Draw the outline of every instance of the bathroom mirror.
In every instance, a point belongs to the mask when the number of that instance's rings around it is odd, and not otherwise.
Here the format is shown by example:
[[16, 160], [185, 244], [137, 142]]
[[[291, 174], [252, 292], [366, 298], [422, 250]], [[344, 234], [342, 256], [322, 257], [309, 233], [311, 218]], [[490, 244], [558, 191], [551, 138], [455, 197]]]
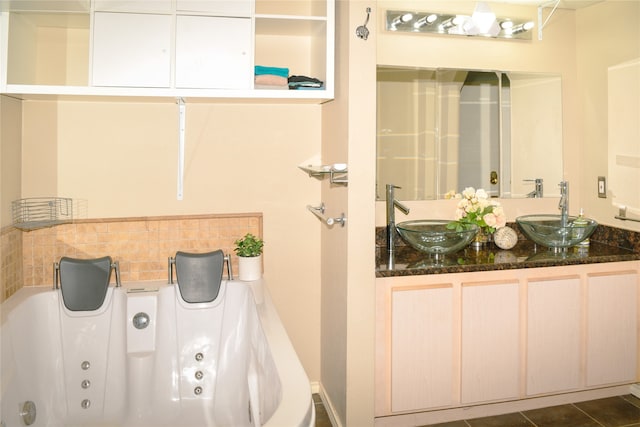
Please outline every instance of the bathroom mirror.
[[399, 200], [429, 200], [442, 199], [448, 191], [461, 192], [465, 187], [483, 188], [493, 197], [509, 198], [537, 196], [535, 179], [543, 179], [543, 196], [559, 196], [557, 185], [562, 179], [562, 114], [561, 79], [559, 75], [477, 70], [406, 68], [379, 66], [377, 70], [377, 161], [376, 198], [383, 201], [385, 195], [385, 184], [390, 183], [403, 187], [395, 191]]

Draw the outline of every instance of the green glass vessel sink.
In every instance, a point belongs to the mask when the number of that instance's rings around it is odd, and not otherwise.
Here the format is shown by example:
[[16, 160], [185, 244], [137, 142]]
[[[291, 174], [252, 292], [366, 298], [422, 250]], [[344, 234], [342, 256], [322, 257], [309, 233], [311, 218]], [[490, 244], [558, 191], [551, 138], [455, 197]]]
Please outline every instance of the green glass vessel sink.
[[459, 231], [447, 229], [447, 224], [451, 222], [450, 220], [412, 220], [399, 223], [396, 225], [396, 229], [405, 242], [415, 249], [424, 252], [435, 255], [442, 255], [455, 252], [463, 248], [470, 243], [478, 232], [478, 228], [475, 224], [470, 224], [468, 229]]
[[554, 249], [564, 249], [578, 244], [592, 235], [598, 224], [595, 220], [581, 217], [582, 223], [574, 224], [577, 217], [573, 216], [568, 216], [566, 225], [562, 226], [561, 215], [547, 214], [538, 214], [536, 215], [528, 215], [517, 217], [516, 221], [525, 235], [534, 242], [543, 246]]

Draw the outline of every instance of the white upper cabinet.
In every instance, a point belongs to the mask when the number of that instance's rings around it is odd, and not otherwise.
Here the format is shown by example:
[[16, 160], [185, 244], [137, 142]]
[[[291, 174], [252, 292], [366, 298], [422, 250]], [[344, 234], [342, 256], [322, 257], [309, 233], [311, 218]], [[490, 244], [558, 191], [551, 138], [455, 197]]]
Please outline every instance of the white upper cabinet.
[[71, 11], [78, 12], [88, 12], [90, 8], [90, 0], [58, 0], [54, 1], [48, 0], [2, 0], [0, 3], [0, 11], [46, 11], [59, 12], [57, 11], [67, 12]]
[[252, 11], [252, 0], [219, 0], [213, 1], [191, 0], [176, 0], [178, 12], [204, 12], [219, 16], [243, 16], [247, 17], [251, 15]]
[[210, 88], [233, 89], [252, 89], [251, 20], [247, 18], [232, 18], [201, 16], [178, 16], [176, 28], [176, 73], [175, 84], [177, 88]]
[[94, 9], [97, 11], [108, 11], [131, 12], [159, 12], [170, 13], [172, 10], [172, 0], [94, 0]]
[[97, 12], [94, 17], [93, 41], [92, 84], [98, 86], [149, 87], [169, 88], [171, 81], [171, 15]]
[[[290, 100], [297, 99], [321, 102], [334, 97], [335, 0], [85, 0], [60, 0], [54, 10], [49, 6], [55, 2], [28, 1], [28, 7], [16, 8], [27, 3], [12, 1], [7, 8], [0, 9], [0, 92], [24, 98], [34, 95], [91, 95], [199, 98], [264, 98]], [[287, 85], [273, 87], [254, 86], [254, 65], [289, 69], [289, 75], [303, 76], [322, 81], [323, 87], [311, 90], [289, 90]]]

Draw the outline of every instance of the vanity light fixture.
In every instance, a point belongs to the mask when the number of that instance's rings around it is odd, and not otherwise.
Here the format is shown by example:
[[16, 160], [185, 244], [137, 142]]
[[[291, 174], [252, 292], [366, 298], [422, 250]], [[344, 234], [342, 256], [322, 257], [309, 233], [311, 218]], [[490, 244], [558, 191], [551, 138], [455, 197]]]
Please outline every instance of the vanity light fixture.
[[455, 21], [456, 17], [451, 17], [443, 22], [439, 25], [439, 29], [443, 31], [446, 31], [455, 26], [460, 22], [454, 24], [454, 19]]
[[433, 24], [437, 19], [439, 17], [435, 14], [430, 14], [424, 16], [416, 21], [413, 25], [415, 29], [419, 29], [424, 26]]
[[532, 20], [520, 20], [503, 17], [497, 17], [485, 8], [477, 8], [474, 16], [455, 14], [446, 14], [426, 12], [416, 12], [392, 10], [386, 10], [386, 27], [387, 31], [446, 35], [479, 36], [493, 38], [520, 39], [531, 40], [531, 31], [535, 25]]
[[534, 23], [532, 21], [528, 21], [528, 22], [517, 25], [510, 28], [505, 31], [505, 34], [510, 35], [516, 35], [525, 32], [529, 31], [534, 27]]
[[409, 12], [402, 12], [402, 13], [394, 17], [390, 24], [389, 25], [388, 29], [395, 31], [396, 30], [398, 25], [404, 24], [411, 21], [413, 18], [413, 14]]
[[514, 24], [513, 21], [509, 20], [505, 20], [500, 23], [500, 28], [504, 30], [507, 30], [513, 28]]

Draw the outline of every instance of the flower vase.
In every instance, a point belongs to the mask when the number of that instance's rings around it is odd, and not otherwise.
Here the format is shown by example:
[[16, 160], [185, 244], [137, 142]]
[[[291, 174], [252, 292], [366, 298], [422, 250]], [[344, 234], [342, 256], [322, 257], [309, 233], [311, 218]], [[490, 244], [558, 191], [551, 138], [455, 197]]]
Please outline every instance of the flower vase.
[[470, 244], [471, 247], [478, 250], [481, 249], [487, 245], [487, 244], [490, 240], [490, 233], [484, 229], [480, 228], [474, 239]]
[[239, 280], [244, 281], [254, 281], [260, 279], [262, 276], [262, 255], [254, 257], [238, 257], [239, 263]]

